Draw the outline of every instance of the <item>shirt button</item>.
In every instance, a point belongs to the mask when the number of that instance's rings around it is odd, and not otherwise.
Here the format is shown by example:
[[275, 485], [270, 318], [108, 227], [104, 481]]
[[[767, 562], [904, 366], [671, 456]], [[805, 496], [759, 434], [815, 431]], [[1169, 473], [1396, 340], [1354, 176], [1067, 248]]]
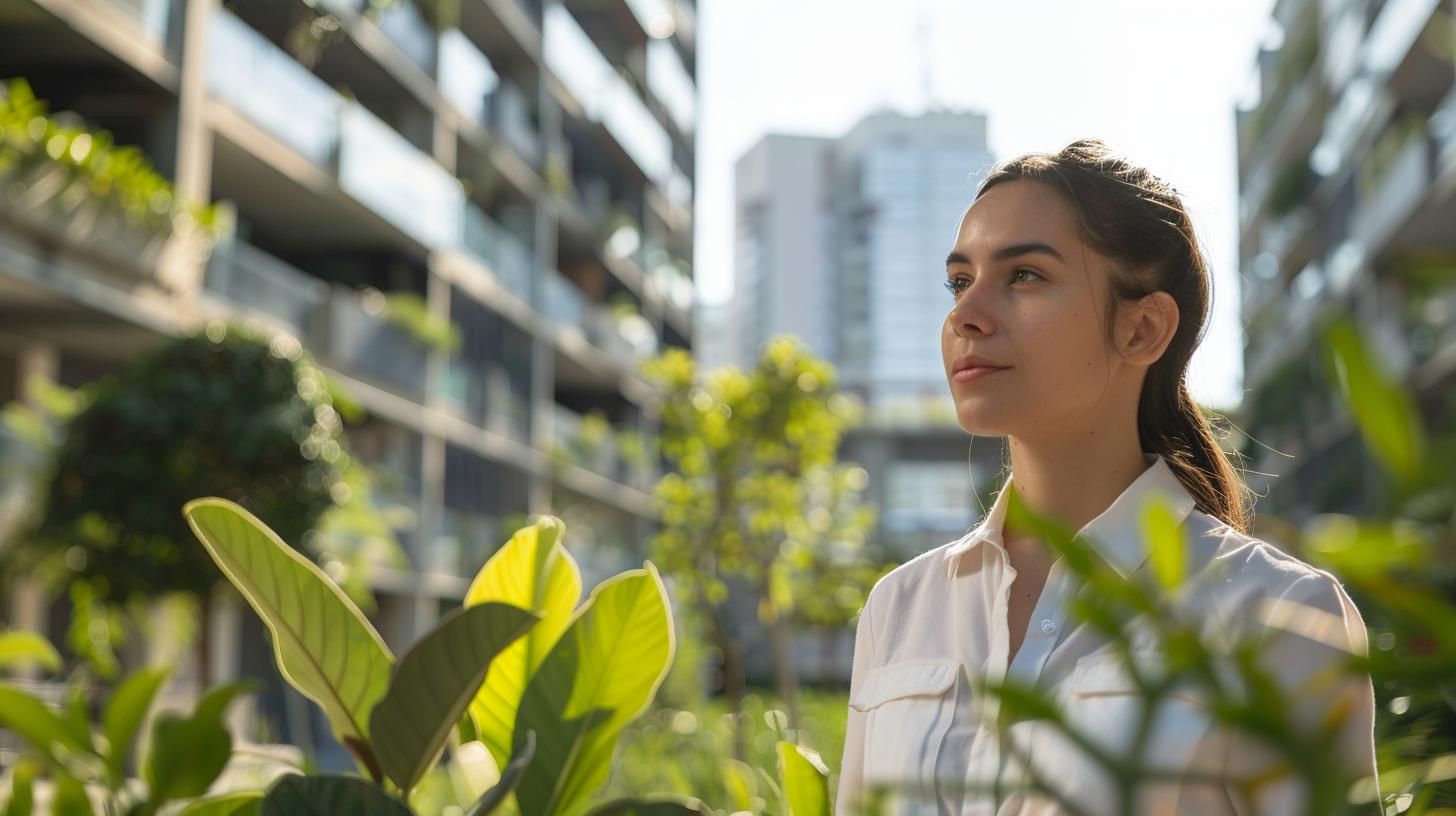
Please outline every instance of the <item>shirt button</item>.
[[1055, 632], [1056, 628], [1056, 624], [1053, 620], [1045, 619], [1040, 624], [1041, 632], [1048, 634]]

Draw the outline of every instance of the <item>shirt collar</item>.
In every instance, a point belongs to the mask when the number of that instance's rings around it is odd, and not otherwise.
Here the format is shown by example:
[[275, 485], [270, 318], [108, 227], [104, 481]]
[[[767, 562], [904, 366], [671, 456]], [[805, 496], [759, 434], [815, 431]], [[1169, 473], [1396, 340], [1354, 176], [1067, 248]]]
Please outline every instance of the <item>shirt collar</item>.
[[[1161, 455], [1143, 451], [1144, 461], [1150, 466], [1114, 500], [1112, 504], [1078, 531], [1078, 536], [1085, 538], [1096, 552], [1124, 578], [1143, 564], [1147, 554], [1139, 527], [1142, 508], [1153, 496], [1161, 496], [1168, 502], [1176, 520], [1180, 525], [1194, 508], [1195, 500]], [[984, 541], [993, 539], [1000, 544], [1013, 476], [1009, 476], [983, 522], [944, 551], [948, 577], [954, 577], [961, 557]]]

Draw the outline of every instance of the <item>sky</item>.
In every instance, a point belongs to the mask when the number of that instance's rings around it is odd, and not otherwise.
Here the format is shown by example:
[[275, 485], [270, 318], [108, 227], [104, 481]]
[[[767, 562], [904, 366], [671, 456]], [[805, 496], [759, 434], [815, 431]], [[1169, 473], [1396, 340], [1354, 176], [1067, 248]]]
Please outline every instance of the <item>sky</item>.
[[911, 115], [930, 106], [987, 113], [990, 148], [998, 160], [1033, 151], [1054, 151], [1080, 137], [1097, 137], [1174, 185], [1183, 196], [1215, 271], [1213, 317], [1187, 376], [1194, 397], [1207, 405], [1232, 408], [1239, 400], [1242, 386], [1234, 110], [1251, 100], [1258, 46], [1269, 35], [1272, 0], [1031, 0], [699, 0], [696, 275], [700, 300], [708, 304], [726, 302], [733, 289], [733, 163], [767, 132], [838, 136], [874, 109], [892, 109]]

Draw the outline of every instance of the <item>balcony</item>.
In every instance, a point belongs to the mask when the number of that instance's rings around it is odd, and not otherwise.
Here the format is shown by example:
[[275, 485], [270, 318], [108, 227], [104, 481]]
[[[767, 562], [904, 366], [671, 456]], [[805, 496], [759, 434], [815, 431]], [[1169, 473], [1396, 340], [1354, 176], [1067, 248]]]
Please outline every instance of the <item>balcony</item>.
[[426, 372], [430, 351], [427, 346], [384, 317], [385, 301], [378, 293], [362, 294], [346, 287], [335, 285], [327, 306], [327, 325], [319, 355], [333, 366], [346, 373], [354, 374], [402, 392], [418, 401], [424, 397]]
[[489, 59], [458, 29], [451, 29], [442, 33], [440, 41], [440, 64], [439, 81], [441, 93], [468, 121], [478, 125], [488, 125], [490, 121], [489, 99], [500, 85], [500, 79]]
[[345, 106], [341, 117], [338, 168], [339, 183], [347, 193], [392, 223], [429, 250], [454, 246], [461, 232], [465, 199], [460, 182], [402, 136], [358, 104]]
[[630, 85], [626, 83], [564, 7], [552, 6], [546, 15], [543, 47], [547, 67], [565, 87], [587, 119], [602, 124], [646, 177], [660, 184], [665, 183], [671, 169], [672, 145], [670, 137]]
[[587, 306], [585, 296], [577, 286], [558, 272], [551, 270], [543, 279], [543, 312], [551, 323], [559, 327], [570, 327], [581, 329], [585, 323]]
[[523, 302], [532, 303], [531, 284], [536, 266], [535, 252], [527, 243], [487, 215], [475, 204], [466, 204], [464, 212], [463, 227], [459, 243], [461, 249], [486, 265], [499, 283]]
[[646, 53], [646, 68], [648, 89], [667, 111], [680, 131], [690, 137], [695, 130], [697, 89], [674, 46], [667, 40], [654, 39], [648, 43]]
[[135, 22], [150, 40], [163, 46], [167, 45], [167, 34], [173, 11], [173, 0], [104, 0], [100, 4], [117, 10]]
[[329, 298], [329, 288], [327, 284], [242, 241], [235, 240], [219, 246], [211, 256], [205, 272], [204, 289], [243, 310], [280, 324], [307, 344], [319, 335], [321, 314]]
[[553, 403], [551, 454], [560, 462], [574, 465], [645, 492], [650, 489], [657, 475], [653, 442], [639, 433], [615, 428], [597, 411], [582, 416], [559, 404]]
[[218, 10], [212, 17], [209, 33], [206, 73], [208, 91], [320, 168], [331, 168], [338, 141], [343, 101], [334, 90], [241, 20], [228, 12]]
[[1434, 111], [1429, 121], [1429, 132], [1435, 147], [1438, 174], [1444, 175], [1456, 169], [1456, 87], [1453, 87]]
[[1361, 171], [1359, 178], [1359, 204], [1351, 224], [1352, 236], [1364, 245], [1368, 256], [1379, 255], [1397, 229], [1407, 221], [1426, 196], [1433, 179], [1428, 138], [1424, 122], [1396, 122], [1376, 144], [1369, 162]]

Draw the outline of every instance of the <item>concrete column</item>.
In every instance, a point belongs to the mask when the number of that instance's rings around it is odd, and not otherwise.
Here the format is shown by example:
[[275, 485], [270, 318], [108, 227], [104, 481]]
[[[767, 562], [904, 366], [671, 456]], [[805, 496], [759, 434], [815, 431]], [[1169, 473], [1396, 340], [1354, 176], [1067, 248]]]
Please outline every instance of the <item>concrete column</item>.
[[[21, 577], [12, 588], [8, 612], [9, 626], [19, 629], [34, 631], [53, 639], [58, 633], [47, 632], [46, 611], [47, 603], [44, 590], [37, 580]], [[35, 402], [29, 391], [29, 384], [35, 377], [55, 381], [59, 377], [60, 355], [56, 346], [40, 343], [30, 343], [20, 349], [17, 356], [17, 381], [21, 403], [34, 406]]]
[[[182, 16], [180, 54], [181, 66], [177, 107], [177, 146], [173, 175], [174, 189], [178, 199], [206, 205], [211, 199], [212, 135], [206, 116], [206, 65], [208, 28], [218, 0], [185, 0], [179, 6]], [[188, 302], [201, 287], [206, 255], [196, 235], [177, 235], [168, 243], [159, 262], [159, 277], [177, 299]]]

